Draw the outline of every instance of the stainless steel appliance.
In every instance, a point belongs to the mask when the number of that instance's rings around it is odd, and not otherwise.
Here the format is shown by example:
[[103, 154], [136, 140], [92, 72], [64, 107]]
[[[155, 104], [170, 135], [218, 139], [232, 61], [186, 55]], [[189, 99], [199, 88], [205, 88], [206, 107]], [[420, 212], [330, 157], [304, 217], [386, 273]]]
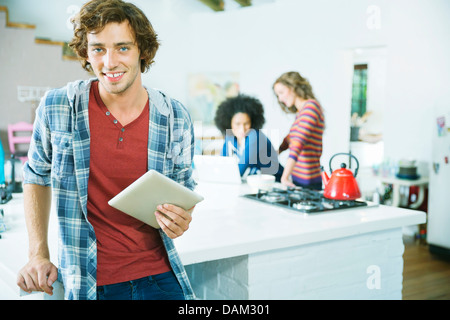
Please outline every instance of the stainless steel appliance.
[[277, 206], [295, 211], [299, 213], [305, 213], [312, 214], [329, 212], [334, 210], [355, 208], [359, 208], [369, 206], [374, 206], [377, 204], [361, 200], [336, 200], [328, 199], [323, 196], [323, 191], [317, 191], [299, 187], [277, 188], [275, 187], [268, 191], [260, 190], [256, 193], [243, 195], [243, 197], [272, 205]]

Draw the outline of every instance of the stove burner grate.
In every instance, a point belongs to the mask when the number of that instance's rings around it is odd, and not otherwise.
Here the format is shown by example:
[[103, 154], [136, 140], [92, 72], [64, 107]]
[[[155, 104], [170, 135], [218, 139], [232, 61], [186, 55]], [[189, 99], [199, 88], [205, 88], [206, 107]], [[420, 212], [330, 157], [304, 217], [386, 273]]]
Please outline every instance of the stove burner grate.
[[284, 208], [290, 209], [297, 212], [308, 213], [315, 213], [328, 212], [332, 210], [352, 208], [356, 207], [367, 206], [367, 202], [355, 200], [333, 200], [325, 198], [322, 191], [318, 191], [298, 187], [290, 188], [284, 189], [274, 188], [269, 191], [260, 190], [255, 194], [247, 194], [242, 196], [244, 197]]
[[265, 194], [260, 197], [260, 199], [271, 203], [276, 202], [280, 202], [285, 200], [285, 196], [279, 193], [275, 192], [268, 192], [270, 193]]
[[300, 201], [302, 202], [297, 202], [292, 204], [292, 207], [299, 210], [303, 210], [310, 211], [318, 208], [318, 205], [315, 203], [311, 201]]

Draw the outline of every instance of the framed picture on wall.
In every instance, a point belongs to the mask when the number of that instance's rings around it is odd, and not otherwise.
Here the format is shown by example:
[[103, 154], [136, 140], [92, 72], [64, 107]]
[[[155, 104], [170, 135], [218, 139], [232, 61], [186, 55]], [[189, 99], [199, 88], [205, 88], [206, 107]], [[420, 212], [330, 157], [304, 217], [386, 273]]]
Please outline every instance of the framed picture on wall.
[[187, 106], [191, 115], [193, 121], [201, 121], [203, 126], [214, 126], [214, 121], [215, 113], [219, 104], [227, 98], [235, 96], [239, 93], [239, 72], [214, 72], [212, 73], [197, 73], [188, 75], [188, 102]]

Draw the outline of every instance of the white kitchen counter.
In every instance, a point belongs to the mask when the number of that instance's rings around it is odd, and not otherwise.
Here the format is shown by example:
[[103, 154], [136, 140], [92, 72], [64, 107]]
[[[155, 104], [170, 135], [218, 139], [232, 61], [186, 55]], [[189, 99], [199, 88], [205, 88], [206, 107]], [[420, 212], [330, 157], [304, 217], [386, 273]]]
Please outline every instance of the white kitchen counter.
[[[339, 243], [339, 248], [349, 248], [345, 251], [347, 256], [352, 256], [352, 252], [373, 252], [373, 256], [387, 256], [380, 248], [380, 244], [384, 247], [398, 248], [387, 254], [388, 258], [395, 255], [397, 279], [399, 272], [401, 280], [403, 244], [401, 238], [401, 227], [424, 223], [426, 219], [425, 214], [421, 212], [386, 206], [367, 207], [355, 209], [336, 210], [328, 213], [308, 215], [247, 199], [239, 196], [249, 192], [249, 188], [246, 184], [238, 185], [200, 183], [195, 190], [204, 196], [205, 200], [196, 206], [190, 228], [183, 236], [175, 240], [178, 251], [191, 279], [197, 296], [204, 299], [251, 299], [255, 298], [272, 299], [285, 298], [277, 290], [264, 287], [260, 281], [256, 281], [258, 273], [271, 266], [278, 270], [287, 266], [306, 265], [297, 258], [304, 257], [307, 261], [328, 259], [338, 248], [334, 247]], [[0, 242], [0, 299], [19, 299], [19, 291], [15, 283], [17, 272], [27, 261], [28, 240], [23, 215], [23, 207], [21, 194], [16, 194], [10, 203], [1, 206], [5, 211], [5, 221], [9, 229], [3, 233]], [[57, 257], [57, 227], [55, 215], [52, 211], [49, 236], [51, 259], [56, 265]], [[364, 268], [364, 277], [367, 268], [372, 266], [371, 254], [363, 254], [364, 259], [355, 264], [354, 257], [347, 263], [336, 267], [348, 273], [347, 264], [360, 265]], [[295, 292], [286, 298], [304, 297], [295, 293], [306, 290], [294, 287], [289, 291], [284, 283], [283, 292]], [[205, 268], [217, 278], [213, 282], [204, 280]], [[218, 296], [205, 293], [210, 291], [215, 293], [225, 286], [232, 289]], [[324, 295], [315, 289], [313, 298], [335, 297], [325, 288], [331, 296]], [[366, 243], [367, 247], [361, 246], [355, 249], [355, 243]], [[310, 273], [312, 278], [323, 279], [323, 275], [315, 275]], [[285, 257], [297, 257], [291, 262]], [[302, 271], [303, 276], [308, 277], [308, 271]], [[306, 289], [317, 288], [315, 283]], [[399, 297], [397, 286], [394, 297]], [[377, 265], [390, 264], [388, 260]], [[282, 264], [273, 266], [274, 260]], [[299, 279], [305, 284], [310, 280]], [[330, 267], [337, 262], [330, 261]], [[322, 271], [329, 274], [329, 268]], [[231, 278], [233, 283], [225, 284]], [[332, 276], [342, 277], [342, 274]], [[266, 293], [271, 295], [260, 295]]]
[[[60, 283], [58, 282], [53, 285], [55, 294], [51, 297], [43, 293], [36, 293], [20, 297], [20, 290], [16, 283], [18, 271], [25, 265], [28, 260], [28, 238], [24, 216], [23, 197], [23, 193], [13, 193], [13, 199], [7, 203], [0, 206], [4, 211], [4, 221], [7, 228], [6, 232], [0, 233], [2, 237], [0, 240], [0, 300], [5, 299], [63, 299], [63, 292], [60, 288]], [[58, 230], [56, 213], [52, 210], [49, 226], [49, 233], [48, 237], [51, 260], [57, 266], [58, 238]]]
[[204, 183], [200, 183], [195, 190], [206, 198], [197, 205], [193, 214], [193, 221], [189, 230], [181, 237], [175, 240], [179, 252], [184, 264], [189, 264], [230, 257], [299, 245], [309, 244], [356, 235], [423, 223], [427, 220], [424, 212], [416, 211], [380, 205], [372, 207], [367, 207], [337, 210], [325, 213], [311, 214], [297, 213], [291, 210], [281, 208], [239, 196], [250, 192], [249, 187], [245, 184], [240, 185]]
[[246, 184], [240, 186], [200, 183], [195, 190], [205, 197], [204, 201], [196, 206], [190, 229], [175, 242], [198, 299], [236, 300], [260, 299], [402, 299], [403, 246], [402, 227], [426, 222], [426, 215], [422, 212], [380, 205], [376, 206], [338, 210], [315, 214], [305, 214], [252, 200], [239, 196], [250, 192]]

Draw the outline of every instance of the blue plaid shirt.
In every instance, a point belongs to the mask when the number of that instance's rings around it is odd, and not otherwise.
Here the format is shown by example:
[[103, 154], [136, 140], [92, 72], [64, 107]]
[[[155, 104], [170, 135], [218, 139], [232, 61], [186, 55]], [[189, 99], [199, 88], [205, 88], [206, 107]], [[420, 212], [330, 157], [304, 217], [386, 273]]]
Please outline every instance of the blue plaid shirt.
[[[59, 223], [60, 238], [58, 248], [58, 279], [64, 283], [65, 299], [96, 299], [96, 279], [97, 253], [96, 238], [93, 227], [87, 219], [87, 207], [90, 154], [90, 137], [88, 111], [90, 85], [95, 79], [70, 83], [65, 87], [47, 92], [37, 109], [33, 135], [28, 156], [29, 160], [24, 167], [24, 183], [52, 186]], [[148, 152], [148, 169], [156, 170], [191, 189], [196, 186], [192, 176], [191, 162], [194, 150], [194, 136], [192, 123], [188, 112], [182, 104], [153, 89], [147, 89], [150, 101]], [[187, 299], [194, 299], [194, 294], [181, 261], [171, 239], [160, 228], [160, 233], [167, 251], [170, 263]]]

